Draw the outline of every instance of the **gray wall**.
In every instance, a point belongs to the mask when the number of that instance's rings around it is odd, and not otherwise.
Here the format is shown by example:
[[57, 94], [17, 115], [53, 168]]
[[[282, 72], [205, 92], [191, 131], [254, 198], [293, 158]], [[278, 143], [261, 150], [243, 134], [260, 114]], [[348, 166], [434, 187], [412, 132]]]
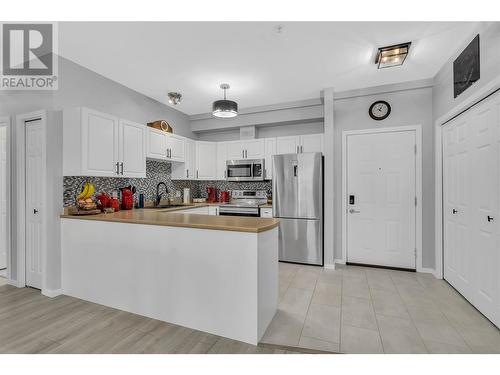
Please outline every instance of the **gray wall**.
[[[59, 57], [59, 90], [47, 92], [39, 91], [0, 91], [0, 115], [10, 115], [14, 122], [15, 115], [43, 109], [51, 111], [57, 111], [67, 107], [78, 106], [85, 106], [140, 123], [145, 123], [152, 120], [165, 119], [173, 126], [175, 133], [197, 139], [196, 135], [190, 131], [189, 117], [182, 113], [166, 105], [145, 96], [66, 59]], [[17, 180], [15, 155], [16, 151], [15, 143], [16, 137], [15, 127], [12, 125], [12, 195], [11, 199], [13, 216], [12, 248], [16, 250], [16, 236], [15, 225], [17, 219], [15, 203], [17, 199], [15, 181]], [[17, 281], [16, 268], [16, 258], [14, 253], [11, 260], [11, 277]], [[62, 191], [62, 177], [57, 183], [60, 187], [55, 194], [54, 200], [61, 203]], [[49, 139], [48, 149], [60, 147], [57, 139], [53, 137]], [[51, 283], [50, 287], [55, 288], [55, 283]]]
[[[433, 103], [433, 116], [435, 121], [473, 94], [479, 89], [496, 77], [500, 76], [500, 22], [481, 22], [469, 38], [451, 57], [447, 62], [439, 71], [434, 78]], [[453, 91], [453, 62], [463, 50], [477, 34], [480, 34], [480, 80], [478, 81], [455, 99]]]
[[[421, 124], [422, 130], [422, 149], [423, 203], [423, 267], [434, 268], [435, 259], [434, 248], [434, 137], [432, 117], [432, 87], [423, 88], [336, 100], [334, 102], [334, 191], [336, 192], [334, 200], [334, 223], [335, 259], [342, 259], [341, 238], [342, 192], [342, 132], [348, 130], [357, 130], [375, 128], [404, 126]], [[384, 121], [373, 121], [368, 114], [368, 108], [375, 101], [380, 99], [388, 101], [391, 105], [392, 109], [391, 115]]]
[[0, 115], [10, 115], [43, 109], [52, 110], [61, 110], [67, 107], [85, 106], [123, 118], [141, 123], [162, 119], [167, 120], [173, 127], [175, 133], [196, 139], [196, 135], [191, 132], [188, 116], [164, 104], [152, 99], [64, 58], [59, 57], [59, 90], [50, 92], [34, 91], [0, 91]]

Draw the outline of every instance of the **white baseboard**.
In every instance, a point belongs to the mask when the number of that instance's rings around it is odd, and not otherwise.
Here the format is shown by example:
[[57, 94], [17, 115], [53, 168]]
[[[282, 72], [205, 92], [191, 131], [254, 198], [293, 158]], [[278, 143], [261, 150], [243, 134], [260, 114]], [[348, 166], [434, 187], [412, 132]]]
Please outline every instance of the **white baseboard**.
[[53, 298], [58, 296], [62, 294], [64, 294], [63, 293], [62, 289], [54, 290], [42, 289], [41, 294], [50, 298]]
[[434, 275], [435, 271], [433, 268], [422, 268], [418, 270], [418, 272], [425, 273], [430, 273]]
[[344, 265], [346, 264], [345, 260], [341, 259], [334, 259], [334, 263], [336, 264], [340, 264]]
[[330, 264], [325, 263], [324, 266], [325, 269], [330, 269], [334, 270], [336, 267], [335, 268], [335, 263], [328, 263]]

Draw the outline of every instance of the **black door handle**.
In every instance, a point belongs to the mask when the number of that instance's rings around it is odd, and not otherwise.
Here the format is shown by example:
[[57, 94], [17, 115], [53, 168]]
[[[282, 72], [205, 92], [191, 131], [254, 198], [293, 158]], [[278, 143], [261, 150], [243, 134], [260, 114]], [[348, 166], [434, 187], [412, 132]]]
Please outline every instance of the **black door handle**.
[[487, 218], [488, 222], [493, 222], [494, 221], [494, 217], [488, 215]]
[[33, 213], [36, 214], [39, 212], [37, 209], [33, 209]]
[[454, 214], [458, 213], [458, 210], [454, 209], [452, 211], [453, 215]]

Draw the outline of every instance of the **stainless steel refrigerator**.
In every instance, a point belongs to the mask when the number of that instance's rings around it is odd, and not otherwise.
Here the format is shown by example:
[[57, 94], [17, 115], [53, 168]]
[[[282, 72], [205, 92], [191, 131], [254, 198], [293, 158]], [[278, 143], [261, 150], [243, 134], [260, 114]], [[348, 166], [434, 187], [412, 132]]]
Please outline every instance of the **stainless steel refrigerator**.
[[280, 219], [279, 234], [279, 261], [318, 265], [323, 265], [323, 158], [321, 153], [300, 153], [298, 154], [286, 154], [273, 156], [273, 213], [275, 217]]

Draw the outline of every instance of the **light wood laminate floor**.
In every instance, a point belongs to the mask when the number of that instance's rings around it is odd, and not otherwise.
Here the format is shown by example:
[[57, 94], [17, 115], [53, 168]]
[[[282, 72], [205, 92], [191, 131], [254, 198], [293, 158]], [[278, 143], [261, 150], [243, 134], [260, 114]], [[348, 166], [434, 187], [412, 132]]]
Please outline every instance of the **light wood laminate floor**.
[[3, 284], [0, 288], [0, 353], [165, 353], [198, 353], [251, 354], [291, 354], [310, 351], [296, 351], [281, 347], [271, 346], [255, 346], [137, 315], [66, 296], [50, 298], [41, 295], [39, 291], [31, 288], [18, 288]]
[[284, 263], [280, 263], [280, 298], [279, 309], [261, 342], [346, 353], [500, 353], [500, 331], [446, 282], [436, 279], [432, 274], [397, 271], [375, 268], [349, 266], [333, 270]]
[[280, 263], [280, 298], [279, 309], [259, 346], [254, 346], [65, 296], [47, 298], [34, 289], [0, 285], [0, 353], [256, 353], [283, 354], [304, 352], [379, 353], [500, 353], [500, 331], [444, 281], [435, 279], [432, 275], [352, 266], [334, 270]]

